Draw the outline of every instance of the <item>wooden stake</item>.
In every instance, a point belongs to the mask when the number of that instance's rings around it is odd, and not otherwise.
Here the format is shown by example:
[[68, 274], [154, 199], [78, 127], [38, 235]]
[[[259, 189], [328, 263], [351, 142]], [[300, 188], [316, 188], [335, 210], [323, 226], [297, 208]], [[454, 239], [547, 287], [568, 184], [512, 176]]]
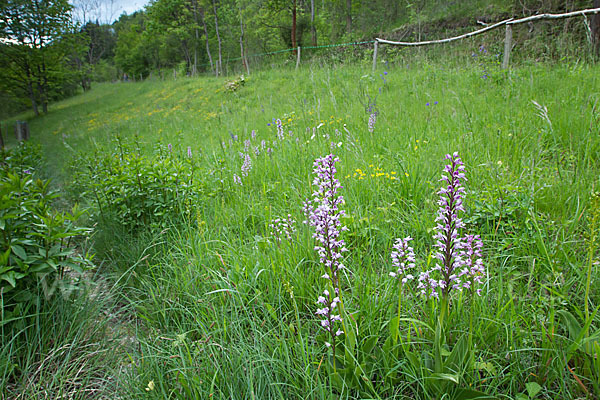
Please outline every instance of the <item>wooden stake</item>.
[[16, 121], [15, 128], [15, 136], [17, 141], [25, 141], [29, 140], [29, 127], [27, 122], [25, 121]]
[[375, 72], [376, 68], [377, 61], [378, 43], [378, 41], [375, 41], [374, 45], [373, 62], [372, 71]]
[[298, 46], [297, 51], [297, 56], [296, 71], [299, 67], [301, 56], [301, 48], [302, 47]]
[[510, 54], [512, 47], [512, 25], [508, 24], [506, 26], [506, 30], [504, 48], [504, 55], [502, 65], [502, 69], [507, 69], [509, 65]]

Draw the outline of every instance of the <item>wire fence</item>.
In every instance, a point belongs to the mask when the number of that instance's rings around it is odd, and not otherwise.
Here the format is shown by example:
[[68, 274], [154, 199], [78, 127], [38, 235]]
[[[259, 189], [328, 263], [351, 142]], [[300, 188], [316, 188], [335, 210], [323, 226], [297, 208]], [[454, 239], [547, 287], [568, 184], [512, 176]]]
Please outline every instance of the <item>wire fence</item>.
[[[553, 20], [581, 16], [585, 17], [591, 14], [600, 14], [600, 8], [594, 8], [559, 14], [540, 14], [518, 19], [511, 18], [492, 24], [487, 24], [484, 28], [456, 36], [435, 40], [411, 42], [390, 41], [385, 39], [377, 38], [373, 40], [360, 41], [310, 46], [303, 46], [247, 55], [223, 60], [226, 64], [241, 61], [248, 69], [247, 62], [248, 57], [256, 59], [262, 57], [295, 52], [296, 54], [296, 69], [300, 64], [302, 51], [352, 46], [373, 45], [373, 55], [372, 70], [375, 71], [377, 65], [378, 49], [379, 45], [387, 45], [409, 47], [417, 47], [449, 43], [483, 34], [504, 26], [506, 30], [504, 41], [504, 52], [502, 64], [502, 68], [508, 68], [511, 50], [514, 46], [512, 34], [512, 26], [517, 24], [528, 23], [541, 20]], [[210, 67], [214, 74], [215, 61], [208, 63], [200, 64], [196, 67]], [[586, 19], [586, 28], [590, 31], [590, 26]], [[592, 37], [591, 32], [588, 32], [588, 38]]]

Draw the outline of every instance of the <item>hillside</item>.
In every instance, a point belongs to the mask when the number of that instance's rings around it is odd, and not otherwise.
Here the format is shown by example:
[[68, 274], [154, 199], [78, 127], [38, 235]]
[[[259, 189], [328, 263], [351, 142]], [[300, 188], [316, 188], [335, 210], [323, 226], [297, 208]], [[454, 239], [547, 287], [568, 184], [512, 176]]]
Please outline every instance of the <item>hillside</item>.
[[[9, 398], [35, 398], [50, 392], [76, 399], [103, 398], [299, 398], [455, 398], [579, 398], [598, 389], [597, 341], [600, 288], [596, 278], [597, 187], [600, 143], [597, 120], [600, 85], [597, 65], [543, 63], [501, 71], [493, 54], [479, 52], [480, 42], [472, 41], [468, 53], [437, 65], [422, 55], [411, 64], [384, 62], [374, 75], [369, 62], [321, 67], [317, 64], [253, 72], [245, 81], [211, 77], [98, 84], [88, 92], [51, 105], [48, 115], [29, 118], [32, 142], [41, 145], [43, 168], [18, 170], [18, 176], [53, 177], [61, 208], [79, 201], [88, 211], [77, 222], [94, 228], [91, 238], [79, 242], [79, 249], [95, 253], [93, 273], [63, 275], [61, 282], [78, 277], [79, 296], [51, 296], [27, 309], [33, 311], [3, 325], [0, 360], [7, 360], [1, 382]], [[462, 288], [436, 292], [440, 298], [418, 295], [421, 272], [435, 275], [436, 214], [448, 191], [440, 190], [443, 167], [460, 175], [458, 155], [465, 164], [464, 194], [464, 209], [447, 216], [462, 234], [482, 238], [464, 236], [462, 259], [482, 267], [462, 277]], [[319, 202], [329, 184], [335, 185], [335, 208]], [[4, 296], [3, 310], [13, 312], [18, 298]], [[332, 223], [319, 235], [319, 217]], [[345, 267], [338, 272], [327, 268], [342, 260]], [[331, 336], [327, 324], [335, 325], [339, 336]], [[22, 265], [12, 254], [10, 269]], [[50, 317], [27, 324], [36, 314]], [[330, 240], [335, 229], [343, 243]], [[304, 225], [306, 208], [313, 225]], [[315, 251], [315, 246], [327, 246], [325, 253]], [[304, 200], [312, 198], [313, 212]]]

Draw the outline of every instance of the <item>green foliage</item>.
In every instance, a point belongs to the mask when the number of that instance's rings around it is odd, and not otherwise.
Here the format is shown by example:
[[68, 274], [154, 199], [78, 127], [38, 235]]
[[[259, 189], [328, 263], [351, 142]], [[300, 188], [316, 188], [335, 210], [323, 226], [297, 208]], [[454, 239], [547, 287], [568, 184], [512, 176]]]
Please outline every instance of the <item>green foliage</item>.
[[[36, 179], [34, 165], [39, 155], [34, 148], [22, 144], [15, 150], [2, 153], [0, 180], [0, 288], [4, 296], [3, 311], [8, 318], [4, 323], [10, 321], [11, 312], [19, 312], [15, 305], [21, 302], [34, 300], [42, 286], [46, 289], [50, 285], [68, 285], [76, 282], [84, 271], [91, 268], [89, 254], [82, 255], [74, 240], [87, 234], [89, 230], [76, 225], [82, 214], [76, 205], [71, 212], [61, 213], [53, 210], [53, 200], [59, 196], [49, 188], [50, 182]], [[56, 287], [43, 293], [49, 298]]]
[[0, 88], [18, 100], [28, 99], [35, 113], [39, 114], [38, 105], [47, 113], [48, 101], [73, 94], [72, 78], [73, 70], [68, 63], [70, 54], [73, 50], [73, 36], [70, 17], [71, 5], [65, 0], [51, 1], [17, 0], [0, 4], [0, 54]]
[[146, 230], [163, 229], [171, 224], [188, 220], [194, 217], [195, 208], [200, 205], [204, 184], [194, 156], [175, 154], [170, 147], [159, 146], [152, 157], [141, 155], [139, 148], [125, 144], [117, 137], [117, 146], [112, 153], [104, 154], [98, 153], [91, 157], [75, 161], [79, 168], [84, 165], [85, 169], [81, 170], [75, 184], [88, 191], [83, 194], [96, 205], [94, 217], [97, 221], [108, 223], [113, 219], [131, 234]]

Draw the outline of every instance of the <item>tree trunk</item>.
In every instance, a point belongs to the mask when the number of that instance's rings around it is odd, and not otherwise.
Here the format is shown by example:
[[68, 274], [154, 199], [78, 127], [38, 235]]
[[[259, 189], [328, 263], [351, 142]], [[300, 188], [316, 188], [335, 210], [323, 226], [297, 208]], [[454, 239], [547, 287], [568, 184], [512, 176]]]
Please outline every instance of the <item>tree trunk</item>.
[[313, 46], [317, 46], [317, 34], [315, 24], [315, 7], [314, 0], [311, 0], [311, 28], [312, 44]]
[[[292, 27], [291, 34], [292, 48], [295, 49], [297, 48], [296, 30], [297, 24], [297, 17], [296, 0], [293, 0], [292, 11]], [[294, 50], [295, 54], [296, 50]]]
[[40, 97], [40, 101], [42, 106], [42, 110], [45, 115], [48, 111], [48, 85], [46, 67], [45, 63], [42, 58], [41, 64], [37, 68], [38, 73], [37, 82], [37, 87], [38, 93]]
[[28, 93], [32, 104], [32, 108], [36, 116], [39, 116], [39, 112], [37, 103], [33, 89], [33, 86], [31, 80], [28, 80], [27, 85]]
[[[591, 25], [592, 42], [594, 47], [595, 55], [600, 57], [600, 14], [594, 14], [592, 18]], [[593, 4], [593, 8], [600, 8], [600, 0], [594, 0]]]
[[194, 0], [193, 2], [194, 22], [195, 25], [194, 28], [195, 33], [194, 50], [194, 58], [192, 70], [192, 76], [197, 76], [198, 48], [199, 37], [198, 22], [198, 13], [197, 0]]
[[222, 74], [222, 47], [218, 24], [218, 17], [217, 13], [216, 0], [213, 0], [212, 3], [213, 3], [213, 7], [215, 20], [215, 26], [218, 44], [218, 60], [216, 64], [216, 76], [219, 76], [219, 74]]
[[26, 81], [26, 86], [28, 95], [32, 104], [32, 108], [36, 116], [39, 116], [39, 112], [35, 94], [33, 88], [33, 77], [30, 65], [28, 61], [25, 61]]
[[210, 50], [209, 42], [208, 33], [207, 27], [204, 15], [204, 10], [200, 8], [200, 14], [203, 25], [205, 37], [206, 45], [206, 49], [209, 60], [211, 70], [214, 74], [214, 70], [212, 56]]
[[352, 26], [352, 0], [346, 0], [346, 33], [347, 33], [351, 32]]
[[249, 68], [246, 56], [244, 46], [244, 26], [242, 16], [242, 10], [240, 10], [240, 27], [241, 31], [240, 38], [240, 42], [241, 58], [243, 66], [249, 76], [250, 73]]

